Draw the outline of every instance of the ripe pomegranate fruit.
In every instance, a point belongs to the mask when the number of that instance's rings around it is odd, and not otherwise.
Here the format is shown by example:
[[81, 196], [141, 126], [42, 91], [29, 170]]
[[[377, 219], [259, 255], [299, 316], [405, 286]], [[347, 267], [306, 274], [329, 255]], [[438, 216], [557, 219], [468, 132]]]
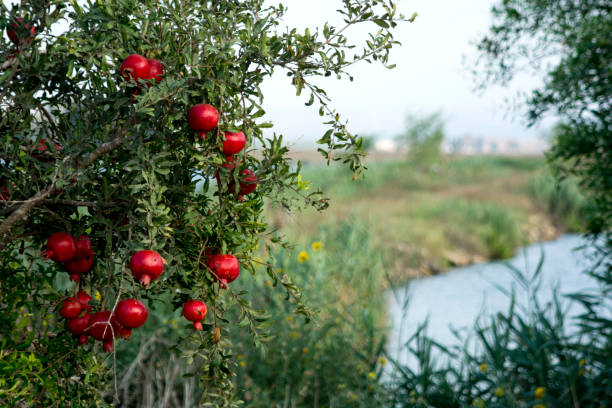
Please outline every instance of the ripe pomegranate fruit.
[[148, 310], [144, 304], [138, 300], [134, 299], [125, 299], [118, 303], [115, 309], [115, 315], [118, 322], [123, 326], [129, 329], [134, 329], [143, 325], [146, 321], [148, 317]]
[[127, 340], [128, 339], [131, 337], [132, 329], [123, 327], [121, 330], [120, 335], [122, 338]]
[[162, 274], [166, 261], [157, 252], [148, 250], [142, 250], [135, 253], [130, 260], [130, 269], [133, 276], [147, 289], [151, 281], [157, 279]]
[[208, 266], [216, 279], [220, 282], [221, 286], [223, 287], [232, 282], [239, 276], [240, 270], [238, 259], [234, 256], [229, 254], [224, 255], [218, 254], [213, 254], [208, 259]]
[[149, 79], [149, 72], [150, 68], [148, 60], [144, 57], [137, 54], [133, 54], [124, 59], [120, 67], [121, 74], [126, 81], [144, 79]]
[[[149, 65], [149, 70], [147, 79], [155, 79], [157, 83], [161, 82], [163, 73], [163, 66], [160, 61], [151, 58], [147, 60]], [[149, 88], [152, 84], [148, 84]]]
[[205, 139], [206, 133], [213, 130], [218, 126], [219, 118], [219, 112], [215, 107], [209, 104], [196, 104], [188, 110], [187, 120], [190, 127], [197, 132], [201, 139]]
[[223, 152], [226, 156], [230, 156], [238, 153], [245, 147], [246, 143], [246, 138], [243, 132], [241, 131], [235, 133], [226, 131], [224, 134], [225, 138], [223, 142]]
[[77, 317], [81, 312], [82, 306], [78, 299], [74, 297], [71, 297], [64, 300], [58, 314], [67, 319], [72, 319]]
[[[19, 45], [22, 41], [28, 42], [33, 40], [35, 33], [35, 28], [33, 24], [29, 22], [23, 22], [23, 18], [19, 17], [13, 24], [11, 28], [7, 27], [7, 34], [9, 38], [15, 45]], [[23, 39], [18, 35], [22, 33], [29, 33], [29, 35]]]
[[89, 337], [87, 334], [83, 334], [78, 337], [78, 344], [80, 345], [84, 345], [88, 343], [89, 341]]
[[50, 258], [57, 262], [64, 262], [73, 258], [76, 252], [76, 248], [74, 240], [68, 233], [63, 232], [59, 232], [54, 234], [48, 239], [46, 249], [44, 256], [47, 260]]
[[73, 259], [62, 264], [66, 270], [70, 275], [70, 280], [77, 282], [80, 280], [80, 275], [81, 275], [91, 270], [93, 263], [94, 257], [90, 253], [86, 258], [82, 259]]
[[103, 350], [108, 353], [113, 353], [114, 343], [113, 339], [109, 339], [111, 340], [107, 340], [103, 341]]
[[239, 196], [244, 196], [254, 192], [257, 187], [257, 183], [258, 179], [254, 172], [250, 169], [246, 169], [241, 172], [243, 176], [240, 181], [240, 187]]
[[84, 291], [82, 290], [81, 290], [77, 293], [76, 297], [79, 301], [83, 307], [87, 306], [89, 302], [90, 300], [91, 302], [92, 297]]
[[91, 241], [87, 236], [82, 235], [77, 238], [75, 242], [75, 246], [76, 250], [74, 258], [77, 259], [85, 259], [94, 254]]
[[207, 312], [207, 308], [205, 303], [199, 300], [189, 300], [183, 305], [182, 312], [183, 316], [189, 321], [193, 322], [193, 326], [195, 330], [200, 331], [204, 329], [201, 322], [205, 317]]
[[88, 331], [90, 315], [86, 313], [85, 315], [71, 319], [67, 321], [68, 328], [71, 333], [75, 335], [80, 335], [85, 333]]
[[103, 311], [94, 313], [89, 316], [89, 332], [90, 336], [99, 341], [110, 340], [120, 335], [122, 328], [120, 324], [117, 321], [114, 315], [112, 315], [110, 310]]

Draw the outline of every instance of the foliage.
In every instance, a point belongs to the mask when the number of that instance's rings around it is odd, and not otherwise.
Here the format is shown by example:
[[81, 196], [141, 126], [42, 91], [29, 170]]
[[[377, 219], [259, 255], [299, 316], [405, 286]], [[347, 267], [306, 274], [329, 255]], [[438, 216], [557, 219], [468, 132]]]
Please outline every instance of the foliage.
[[295, 313], [279, 293], [272, 290], [271, 280], [263, 278], [246, 283], [252, 303], [271, 315], [273, 337], [265, 351], [252, 349], [247, 336], [238, 332], [231, 336], [236, 342], [236, 351], [240, 357], [238, 381], [242, 386], [241, 396], [251, 407], [290, 406], [359, 406], [365, 407], [378, 406], [380, 367], [378, 362], [386, 343], [383, 329], [385, 302], [382, 293], [384, 278], [384, 269], [369, 226], [357, 217], [338, 223], [331, 220], [319, 230], [318, 241], [310, 242], [302, 240], [294, 251], [280, 250], [270, 255], [282, 269], [279, 273], [292, 275], [310, 305], [317, 310], [317, 319], [312, 323], [308, 323]]
[[[251, 306], [246, 293], [219, 289], [206, 269], [203, 255], [207, 249], [237, 255], [244, 271], [261, 274], [251, 262], [260, 238], [271, 248], [281, 241], [267, 231], [263, 213], [263, 197], [287, 209], [302, 202], [322, 210], [328, 204], [319, 191], [307, 191], [299, 180], [300, 165], [291, 167], [281, 135], [264, 136], [263, 130], [273, 125], [265, 121], [261, 83], [275, 71], [286, 71], [297, 93], [310, 93], [309, 105], [316, 103], [329, 129], [319, 141], [321, 153], [329, 160], [343, 161], [355, 174], [362, 172], [361, 138], [350, 133], [315, 79], [329, 75], [351, 79], [348, 67], [361, 61], [377, 61], [390, 69], [389, 52], [394, 45], [393, 30], [403, 19], [392, 0], [345, 0], [339, 10], [345, 25], [337, 27], [327, 24], [315, 31], [280, 30], [279, 23], [286, 7], [265, 5], [263, 0], [184, 2], [157, 0], [104, 0], [83, 2], [52, 0], [45, 2], [24, 2], [9, 9], [1, 5], [0, 30], [13, 25], [18, 17], [35, 25], [35, 36], [14, 46], [3, 38], [0, 44], [0, 165], [0, 260], [3, 370], [1, 404], [81, 406], [101, 405], [99, 392], [108, 388], [114, 356], [100, 356], [98, 346], [76, 347], [75, 341], [61, 326], [54, 309], [59, 301], [79, 288], [69, 285], [58, 264], [39, 262], [40, 249], [53, 231], [90, 235], [96, 252], [96, 264], [77, 287], [101, 294], [94, 308], [112, 308], [121, 297], [140, 297], [153, 310], [164, 301], [174, 310], [189, 298], [201, 298], [209, 304], [211, 321], [202, 336], [182, 330], [176, 344], [192, 364], [189, 373], [197, 376], [206, 406], [239, 405], [233, 387], [234, 364], [228, 342], [219, 342], [214, 334], [240, 322], [229, 318], [238, 309], [257, 346], [265, 339], [258, 335], [263, 315]], [[257, 192], [241, 202], [227, 191], [236, 176], [222, 166], [225, 160], [220, 150], [224, 130], [241, 130], [247, 135], [247, 148], [240, 155], [239, 169], [252, 168], [259, 178]], [[169, 263], [162, 277], [145, 292], [127, 277], [127, 262], [134, 251], [145, 248], [159, 251]], [[125, 82], [118, 73], [118, 64], [132, 52], [161, 60], [166, 71], [160, 84]], [[204, 102], [214, 104], [221, 114], [220, 127], [201, 141], [188, 126], [184, 117], [191, 106]], [[355, 25], [364, 25], [371, 32], [363, 47], [350, 41], [348, 34]], [[279, 282], [292, 299], [300, 299], [300, 292], [288, 276]], [[297, 309], [309, 318], [312, 314], [306, 305], [295, 301]], [[105, 402], [116, 402], [117, 392], [106, 393]], [[268, 268], [269, 279], [280, 281], [273, 268]], [[254, 144], [262, 146], [257, 156], [252, 154]], [[19, 355], [33, 352], [26, 363]]]
[[588, 229], [595, 234], [606, 233], [612, 225], [612, 150], [610, 146], [610, 136], [612, 129], [612, 66], [609, 59], [612, 54], [612, 8], [607, 0], [527, 0], [505, 0], [497, 3], [492, 10], [494, 21], [489, 33], [477, 43], [481, 56], [478, 73], [483, 85], [493, 82], [508, 83], [520, 72], [522, 67], [531, 67], [537, 72], [545, 72], [546, 77], [543, 85], [531, 92], [527, 100], [528, 111], [526, 115], [531, 125], [550, 113], [561, 119], [561, 123], [555, 130], [550, 157], [560, 177], [576, 174], [593, 204]]

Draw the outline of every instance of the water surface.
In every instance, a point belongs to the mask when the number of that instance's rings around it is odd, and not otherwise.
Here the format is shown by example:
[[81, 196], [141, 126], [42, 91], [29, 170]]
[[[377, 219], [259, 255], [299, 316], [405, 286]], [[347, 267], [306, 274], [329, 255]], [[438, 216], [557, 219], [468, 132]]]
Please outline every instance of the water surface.
[[[502, 290], [510, 292], [515, 287], [517, 303], [527, 306], [529, 302], [529, 293], [518, 284], [506, 262], [493, 262], [453, 269], [441, 275], [414, 280], [408, 285], [388, 293], [391, 328], [388, 349], [390, 355], [401, 362], [412, 366], [413, 362], [402, 345], [414, 334], [420, 324], [429, 318], [427, 334], [440, 343], [448, 346], [462, 344], [451, 331], [450, 326], [459, 329], [465, 335], [473, 326], [477, 318], [508, 310], [510, 299]], [[507, 262], [532, 277], [542, 256], [544, 260], [540, 274], [541, 286], [536, 296], [542, 305], [552, 299], [554, 286], [558, 286], [561, 294], [571, 293], [585, 289], [597, 289], [597, 282], [582, 271], [588, 267], [587, 250], [577, 248], [586, 245], [587, 241], [579, 235], [568, 234], [550, 242], [535, 244], [520, 250], [516, 257]], [[577, 314], [580, 310], [579, 305], [573, 305], [569, 310], [570, 314]]]

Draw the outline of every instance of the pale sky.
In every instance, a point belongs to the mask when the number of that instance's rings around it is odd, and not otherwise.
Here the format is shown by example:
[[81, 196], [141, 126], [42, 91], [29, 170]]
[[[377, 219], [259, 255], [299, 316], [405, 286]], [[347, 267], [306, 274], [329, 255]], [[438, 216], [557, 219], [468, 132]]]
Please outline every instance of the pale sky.
[[[490, 11], [493, 0], [398, 0], [398, 9], [408, 17], [415, 11], [419, 14], [414, 23], [406, 23], [397, 30], [395, 38], [403, 44], [392, 51], [391, 62], [398, 65], [391, 71], [377, 64], [363, 64], [352, 68], [351, 72], [355, 78], [354, 82], [327, 79], [323, 82], [337, 109], [348, 120], [351, 131], [360, 134], [375, 134], [382, 138], [390, 138], [399, 134], [404, 128], [406, 112], [425, 114], [441, 110], [447, 121], [447, 133], [450, 138], [468, 134], [497, 138], [539, 138], [545, 128], [527, 129], [509, 108], [506, 99], [514, 97], [518, 89], [529, 89], [540, 82], [535, 78], [523, 77], [510, 89], [490, 88], [482, 96], [474, 93], [474, 81], [462, 62], [463, 58], [474, 60], [475, 48], [470, 42], [486, 32], [491, 22]], [[324, 131], [315, 103], [312, 109], [304, 106], [305, 98], [297, 98], [286, 74], [279, 74], [266, 83], [263, 90], [268, 118], [276, 125], [272, 130], [282, 134], [301, 147], [311, 145]], [[322, 26], [324, 21], [338, 21], [334, 12], [341, 0], [285, 0], [288, 10], [283, 24], [300, 28]]]

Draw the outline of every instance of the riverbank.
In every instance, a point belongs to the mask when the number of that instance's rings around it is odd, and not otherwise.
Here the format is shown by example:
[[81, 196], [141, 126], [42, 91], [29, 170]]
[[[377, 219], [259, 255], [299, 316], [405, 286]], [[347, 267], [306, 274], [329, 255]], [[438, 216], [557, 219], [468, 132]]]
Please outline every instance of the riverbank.
[[426, 166], [417, 166], [405, 161], [371, 163], [364, 180], [353, 181], [350, 173], [340, 167], [308, 166], [304, 168], [303, 179], [310, 181], [313, 189], [320, 188], [330, 197], [330, 209], [321, 213], [309, 209], [293, 217], [278, 212], [273, 215], [276, 226], [287, 235], [303, 240], [316, 241], [322, 226], [339, 224], [351, 217], [365, 220], [370, 224], [376, 239], [374, 243], [384, 258], [392, 282], [403, 282], [413, 277], [434, 275], [453, 267], [512, 257], [518, 248], [531, 243], [551, 240], [566, 232], [576, 232], [583, 216], [584, 200], [573, 180], [567, 181], [559, 187], [547, 169], [545, 159], [538, 157], [488, 157], [449, 158]]

